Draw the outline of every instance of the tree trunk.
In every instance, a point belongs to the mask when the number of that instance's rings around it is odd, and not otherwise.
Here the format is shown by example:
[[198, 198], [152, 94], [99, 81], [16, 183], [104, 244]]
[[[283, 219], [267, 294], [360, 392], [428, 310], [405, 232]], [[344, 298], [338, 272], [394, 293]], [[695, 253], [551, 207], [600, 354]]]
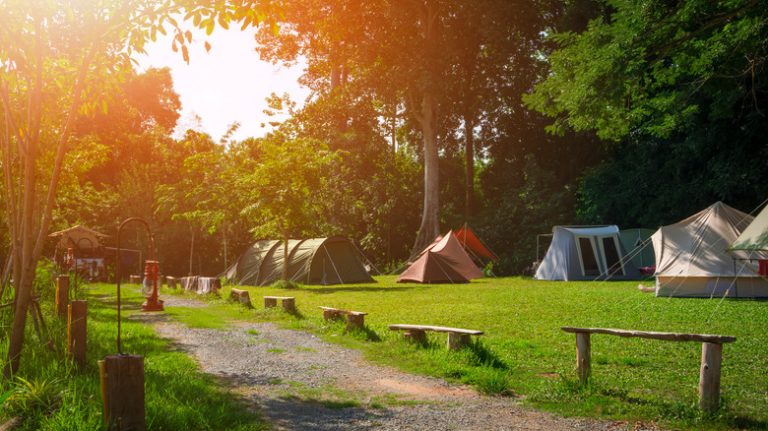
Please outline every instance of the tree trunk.
[[287, 234], [283, 234], [283, 238], [284, 254], [283, 277], [282, 277], [284, 281], [288, 281], [289, 277], [289, 261], [288, 244], [289, 240]]
[[426, 79], [421, 100], [420, 112], [415, 115], [421, 127], [423, 143], [424, 163], [424, 202], [421, 222], [415, 243], [411, 252], [411, 258], [419, 253], [439, 235], [439, 160], [437, 136], [437, 115], [438, 103], [436, 97], [439, 88], [440, 72], [436, 60], [440, 55], [440, 23], [438, 7], [436, 2], [428, 1], [424, 6], [422, 20], [425, 52], [424, 61], [426, 65], [425, 74]]
[[192, 229], [191, 236], [190, 254], [189, 257], [189, 271], [188, 276], [192, 276], [193, 274], [193, 253], [194, 249], [195, 231], [196, 230]]
[[464, 222], [469, 222], [473, 214], [474, 210], [475, 197], [474, 188], [474, 122], [470, 115], [466, 114], [464, 115], [465, 137], [465, 218]]
[[439, 160], [437, 140], [435, 127], [436, 102], [434, 97], [430, 92], [426, 92], [423, 97], [422, 104], [422, 117], [421, 126], [423, 138], [424, 162], [424, 197], [422, 217], [417, 237], [411, 252], [411, 257], [417, 255], [439, 235]]

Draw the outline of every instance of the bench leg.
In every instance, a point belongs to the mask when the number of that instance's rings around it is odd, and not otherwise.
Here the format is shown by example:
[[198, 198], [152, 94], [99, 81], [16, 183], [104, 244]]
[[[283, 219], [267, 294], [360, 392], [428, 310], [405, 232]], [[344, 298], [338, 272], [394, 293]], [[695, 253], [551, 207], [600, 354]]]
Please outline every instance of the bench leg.
[[722, 355], [722, 344], [710, 343], [705, 343], [702, 343], [702, 350], [699, 389], [699, 407], [703, 410], [709, 412], [715, 411], [719, 408], [720, 400], [720, 382]]
[[577, 332], [576, 335], [577, 359], [577, 367], [580, 383], [583, 385], [588, 382], [591, 372], [591, 350], [590, 333]]
[[332, 310], [323, 310], [323, 317], [325, 321], [337, 319], [340, 317], [340, 313], [338, 311]]
[[409, 341], [418, 344], [426, 344], [426, 335], [425, 331], [421, 330], [415, 330], [411, 329], [404, 332], [404, 337]]
[[267, 308], [276, 307], [277, 305], [277, 299], [273, 298], [264, 298], [264, 307]]
[[295, 300], [294, 298], [290, 298], [288, 299], [283, 299], [282, 302], [282, 308], [287, 312], [292, 313], [296, 313]]
[[249, 293], [247, 292], [243, 292], [239, 297], [239, 302], [248, 308], [253, 308], [250, 298]]
[[359, 315], [347, 314], [347, 324], [346, 331], [357, 330], [362, 330], [364, 327], [364, 315]]
[[448, 350], [458, 350], [468, 345], [470, 341], [470, 336], [467, 334], [463, 334], [448, 332], [447, 345]]

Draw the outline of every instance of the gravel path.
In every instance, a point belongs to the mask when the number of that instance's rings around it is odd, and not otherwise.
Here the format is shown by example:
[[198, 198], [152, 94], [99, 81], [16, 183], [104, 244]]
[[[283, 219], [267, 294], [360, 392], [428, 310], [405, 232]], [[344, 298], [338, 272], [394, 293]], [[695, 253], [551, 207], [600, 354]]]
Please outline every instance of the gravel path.
[[[221, 378], [238, 393], [254, 404], [277, 430], [548, 430], [626, 430], [627, 423], [562, 418], [521, 407], [513, 398], [483, 396], [468, 387], [450, 384], [440, 379], [411, 375], [394, 369], [373, 365], [364, 360], [360, 352], [325, 342], [306, 332], [280, 329], [270, 323], [247, 323], [223, 330], [189, 328], [156, 315], [151, 320], [160, 335], [173, 340], [179, 348], [195, 357], [204, 371]], [[204, 306], [202, 302], [184, 298], [166, 297], [166, 306]], [[633, 430], [643, 429], [634, 423]]]

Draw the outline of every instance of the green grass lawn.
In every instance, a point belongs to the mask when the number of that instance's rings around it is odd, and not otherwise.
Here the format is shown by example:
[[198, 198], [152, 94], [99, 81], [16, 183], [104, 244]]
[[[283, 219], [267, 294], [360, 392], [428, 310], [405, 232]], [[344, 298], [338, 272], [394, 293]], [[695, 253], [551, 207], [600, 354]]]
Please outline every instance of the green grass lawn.
[[[544, 282], [523, 278], [481, 279], [465, 285], [437, 285], [397, 284], [394, 277], [383, 276], [374, 284], [321, 287], [309, 286], [291, 290], [249, 287], [256, 311], [215, 299], [205, 313], [187, 308], [168, 309], [175, 318], [195, 326], [223, 327], [230, 320], [273, 320], [289, 327], [311, 330], [329, 339], [361, 350], [373, 361], [410, 371], [467, 383], [489, 393], [503, 393], [521, 397], [527, 404], [562, 414], [660, 422], [667, 426], [693, 429], [768, 428], [768, 342], [764, 336], [768, 328], [768, 301], [657, 298], [636, 289], [638, 282]], [[696, 409], [701, 343], [632, 339], [601, 335], [592, 336], [593, 380], [588, 389], [576, 386], [574, 335], [561, 332], [560, 326], [590, 326], [645, 330], [726, 334], [738, 337], [737, 342], [725, 345], [722, 378], [723, 409], [708, 417]], [[445, 334], [430, 334], [431, 345], [423, 349], [403, 342], [400, 334], [387, 330], [388, 323], [432, 324], [483, 330], [486, 334], [475, 347], [454, 354], [445, 351]], [[343, 334], [344, 324], [322, 322], [320, 305], [368, 312], [366, 333]], [[262, 295], [295, 296], [300, 314], [292, 317], [278, 310], [262, 310]], [[226, 287], [221, 297], [229, 295]]]
[[[78, 371], [65, 356], [66, 327], [62, 319], [55, 318], [49, 303], [44, 303], [43, 311], [55, 346], [54, 352], [45, 348], [31, 329], [31, 321], [21, 368], [16, 379], [9, 383], [0, 381], [0, 398], [6, 393], [11, 397], [0, 404], [0, 418], [21, 417], [23, 421], [17, 430], [102, 430], [102, 405], [97, 360], [116, 352], [116, 312], [114, 307], [115, 293], [114, 285], [101, 285], [85, 289], [89, 303], [87, 367]], [[266, 430], [266, 424], [254, 413], [245, 408], [230, 394], [226, 392], [210, 377], [200, 372], [195, 362], [185, 354], [174, 349], [167, 340], [159, 338], [150, 326], [125, 318], [136, 313], [143, 298], [139, 296], [136, 289], [123, 289], [124, 306], [122, 340], [124, 353], [144, 355], [145, 361], [145, 399], [147, 424], [150, 430]], [[0, 339], [0, 354], [4, 358], [7, 351], [7, 339]]]

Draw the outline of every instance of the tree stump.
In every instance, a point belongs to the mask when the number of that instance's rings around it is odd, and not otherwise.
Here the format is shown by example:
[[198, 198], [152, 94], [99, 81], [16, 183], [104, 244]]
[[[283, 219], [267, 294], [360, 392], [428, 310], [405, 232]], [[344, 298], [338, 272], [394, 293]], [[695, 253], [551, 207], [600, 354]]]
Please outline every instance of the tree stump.
[[56, 280], [56, 287], [55, 302], [57, 313], [61, 318], [67, 316], [69, 299], [69, 275], [59, 275]]
[[75, 300], [70, 303], [68, 309], [68, 323], [67, 327], [68, 341], [68, 354], [75, 362], [79, 368], [84, 368], [86, 364], [87, 340], [87, 301], [81, 300]]
[[171, 276], [167, 276], [166, 279], [167, 284], [169, 288], [176, 289], [177, 287], [177, 283], [176, 278]]
[[264, 300], [264, 306], [265, 308], [269, 308], [276, 307], [277, 305], [277, 299], [275, 298], [265, 297]]
[[248, 291], [234, 288], [231, 288], [230, 299], [239, 302], [245, 306], [249, 308], [253, 308]]
[[291, 313], [296, 313], [295, 298], [283, 298], [282, 301], [282, 307], [286, 312]]
[[447, 345], [448, 350], [458, 350], [470, 344], [470, 336], [467, 334], [462, 334], [460, 333], [448, 332]]
[[110, 431], [146, 431], [145, 419], [144, 378], [144, 360], [142, 356], [134, 355], [111, 355], [98, 362], [100, 374], [103, 404], [103, 413], [104, 421]]
[[347, 324], [346, 329], [347, 331], [356, 330], [360, 330], [364, 329], [364, 319], [365, 315], [357, 313], [348, 313], [347, 316]]
[[418, 344], [426, 344], [426, 332], [422, 330], [411, 329], [404, 331], [404, 335], [405, 339], [411, 342]]

